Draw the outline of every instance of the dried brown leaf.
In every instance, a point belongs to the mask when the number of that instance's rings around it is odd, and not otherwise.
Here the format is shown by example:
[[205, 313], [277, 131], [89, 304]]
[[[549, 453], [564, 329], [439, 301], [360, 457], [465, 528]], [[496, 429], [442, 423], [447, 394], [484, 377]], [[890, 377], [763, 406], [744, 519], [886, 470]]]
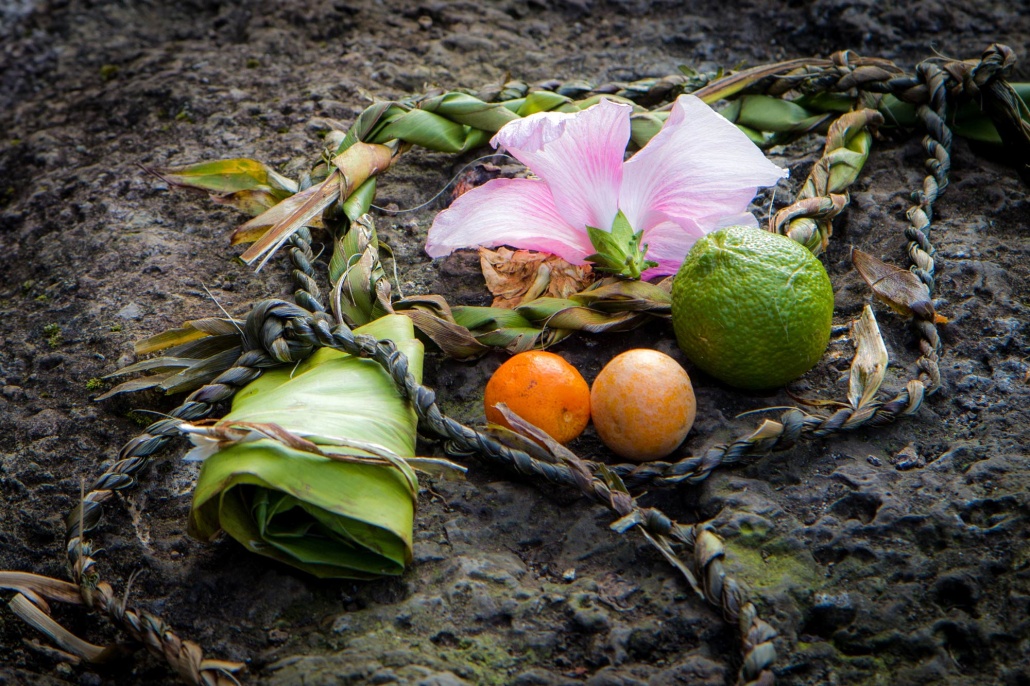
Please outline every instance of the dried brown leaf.
[[44, 634], [64, 652], [93, 663], [104, 663], [125, 655], [127, 651], [118, 645], [105, 647], [92, 644], [77, 637], [54, 620], [41, 609], [19, 593], [9, 603], [9, 607], [14, 613], [31, 626]]
[[0, 589], [17, 591], [33, 598], [43, 598], [54, 601], [75, 604], [82, 604], [80, 589], [77, 585], [64, 581], [27, 572], [5, 571], [0, 571]]
[[416, 329], [427, 337], [449, 356], [459, 359], [471, 359], [479, 356], [488, 351], [489, 347], [479, 342], [466, 328], [421, 309], [398, 310], [398, 313], [409, 317]]
[[889, 358], [871, 307], [866, 305], [860, 318], [851, 324], [852, 337], [856, 346], [856, 352], [851, 368], [848, 399], [852, 407], [857, 410], [873, 400], [880, 388], [888, 366]]
[[928, 289], [914, 273], [886, 263], [858, 249], [852, 249], [852, 260], [858, 272], [870, 287], [876, 297], [901, 314], [907, 316], [916, 316], [927, 321], [939, 321], [930, 298]]
[[512, 250], [503, 246], [495, 251], [480, 247], [480, 258], [482, 270], [488, 288], [495, 297], [492, 306], [513, 309], [522, 303], [544, 296], [564, 298], [581, 291], [595, 280], [589, 265], [575, 266], [554, 255], [526, 250]]
[[[335, 169], [322, 183], [295, 195], [288, 201], [279, 204], [237, 228], [230, 239], [233, 245], [250, 240], [255, 240], [254, 244], [241, 255], [241, 259], [249, 264], [276, 251], [291, 235], [304, 226], [309, 226], [314, 219], [320, 218], [324, 210], [340, 197], [341, 187], [340, 181], [341, 173]], [[274, 217], [278, 218], [281, 213], [285, 213], [284, 217], [270, 226], [265, 232], [255, 239], [252, 229], [259, 226], [263, 227], [269, 218]]]
[[758, 442], [778, 438], [783, 432], [783, 425], [778, 422], [766, 419], [762, 423], [746, 440], [750, 442]]
[[[369, 178], [387, 169], [393, 160], [391, 148], [381, 145], [373, 145], [357, 142], [333, 159], [332, 163], [335, 168], [323, 182], [292, 197], [293, 203], [280, 203], [235, 230], [231, 243], [235, 244], [256, 238], [256, 242], [240, 256], [249, 265], [262, 258], [258, 268], [295, 232], [304, 226], [309, 226], [321, 217], [323, 211], [339, 199], [345, 199]], [[270, 227], [257, 239], [258, 230], [266, 226]]]
[[[285, 220], [308, 202], [315, 195], [326, 190], [319, 184], [301, 191], [283, 200], [259, 215], [236, 228], [231, 235], [230, 244], [234, 245], [258, 241], [272, 227]], [[321, 216], [310, 218], [308, 225], [315, 229], [321, 227]]]

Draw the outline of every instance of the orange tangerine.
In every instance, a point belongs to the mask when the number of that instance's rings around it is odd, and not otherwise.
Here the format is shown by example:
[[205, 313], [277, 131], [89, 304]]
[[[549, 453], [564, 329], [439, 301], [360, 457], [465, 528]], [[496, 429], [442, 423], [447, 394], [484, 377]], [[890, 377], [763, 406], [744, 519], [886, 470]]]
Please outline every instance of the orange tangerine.
[[625, 458], [636, 461], [656, 460], [667, 456], [681, 444], [695, 421], [696, 401], [690, 378], [679, 363], [664, 353], [648, 349], [634, 349], [618, 355], [605, 366], [594, 381], [591, 391], [591, 407], [594, 425], [599, 436], [612, 451]]
[[502, 403], [525, 420], [543, 430], [558, 442], [564, 444], [579, 436], [588, 424], [590, 417], [590, 389], [578, 370], [558, 355], [543, 351], [528, 351], [515, 355], [500, 366], [487, 383], [484, 400], [487, 421], [511, 428], [494, 405]]

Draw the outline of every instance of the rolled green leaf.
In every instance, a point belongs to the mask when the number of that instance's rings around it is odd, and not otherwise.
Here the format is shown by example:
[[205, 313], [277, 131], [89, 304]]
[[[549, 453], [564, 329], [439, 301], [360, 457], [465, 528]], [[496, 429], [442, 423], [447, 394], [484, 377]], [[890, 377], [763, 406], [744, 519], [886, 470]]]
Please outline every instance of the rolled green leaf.
[[419, 104], [419, 108], [426, 111], [437, 113], [457, 123], [490, 132], [495, 132], [507, 123], [518, 118], [517, 114], [500, 103], [486, 103], [472, 95], [456, 92], [451, 92], [424, 100]]
[[543, 112], [555, 110], [568, 104], [572, 101], [568, 97], [549, 91], [537, 91], [528, 94], [525, 98], [521, 99], [517, 111], [518, 115], [524, 117], [539, 112]]
[[463, 125], [431, 112], [417, 109], [413, 109], [394, 119], [378, 133], [374, 141], [383, 143], [396, 139], [411, 143], [433, 150], [452, 153], [462, 152], [475, 146], [466, 146], [467, 140], [470, 129]]
[[[338, 461], [267, 439], [233, 444], [205, 460], [196, 486], [189, 522], [190, 534], [205, 541], [224, 531], [252, 551], [323, 578], [365, 578], [401, 574], [411, 559], [415, 498], [411, 489], [416, 477], [406, 465], [385, 465]], [[401, 457], [414, 457], [417, 420], [412, 406], [399, 395], [390, 377], [377, 363], [324, 348], [296, 367], [271, 370], [236, 394], [231, 412], [222, 421], [275, 424], [315, 442], [324, 453], [372, 457], [371, 453], [332, 444], [338, 438], [377, 445]], [[412, 373], [421, 378], [422, 350], [408, 317], [389, 315], [357, 330], [381, 339], [389, 337], [408, 358]]]
[[369, 178], [356, 188], [344, 202], [343, 207], [345, 215], [352, 221], [356, 220], [362, 215], [369, 211], [375, 198], [377, 186], [377, 178], [374, 176]]
[[668, 117], [668, 112], [648, 112], [644, 113], [634, 113], [631, 117], [631, 140], [633, 144], [640, 148], [644, 147], [661, 129]]
[[792, 102], [766, 95], [745, 95], [733, 101], [720, 112], [724, 117], [741, 126], [757, 131], [801, 133], [810, 131], [815, 129], [827, 120], [828, 116], [824, 114], [814, 114], [805, 108]]

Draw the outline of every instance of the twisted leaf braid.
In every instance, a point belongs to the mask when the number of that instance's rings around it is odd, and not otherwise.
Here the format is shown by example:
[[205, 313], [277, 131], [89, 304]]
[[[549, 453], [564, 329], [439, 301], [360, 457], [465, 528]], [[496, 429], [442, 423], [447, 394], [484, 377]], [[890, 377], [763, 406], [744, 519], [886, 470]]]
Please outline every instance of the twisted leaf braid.
[[832, 221], [849, 203], [847, 188], [858, 176], [868, 157], [872, 137], [869, 130], [884, 122], [883, 115], [871, 108], [846, 113], [834, 121], [827, 134], [823, 154], [815, 164], [793, 203], [777, 212], [770, 223], [770, 231], [782, 234], [803, 245], [817, 255], [825, 250], [832, 232]]
[[684, 483], [696, 484], [707, 478], [717, 468], [738, 465], [757, 459], [773, 451], [782, 451], [790, 448], [806, 435], [818, 438], [822, 438], [868, 426], [877, 426], [893, 423], [899, 416], [910, 416], [919, 410], [924, 397], [924, 385], [918, 380], [912, 380], [891, 401], [867, 403], [858, 410], [849, 407], [841, 408], [828, 417], [808, 414], [796, 408], [786, 411], [777, 422], [768, 421], [757, 430], [730, 443], [713, 445], [699, 456], [688, 456], [676, 462], [650, 462], [637, 465], [624, 464], [608, 467], [623, 479], [629, 488], [671, 487]]
[[887, 59], [865, 58], [850, 50], [835, 52], [830, 58], [832, 65], [818, 78], [812, 81], [814, 87], [836, 92], [861, 91], [884, 93], [905, 94], [907, 99], [922, 99], [918, 90], [919, 82]]
[[[200, 646], [193, 642], [179, 638], [167, 623], [156, 615], [127, 606], [123, 598], [118, 597], [107, 582], [84, 579], [78, 580], [84, 603], [93, 610], [107, 616], [111, 622], [122, 629], [135, 641], [142, 644], [154, 655], [163, 658], [185, 682], [199, 686], [238, 686], [239, 682], [232, 674], [244, 668], [242, 664], [225, 661], [206, 659]], [[84, 559], [89, 560], [89, 545], [85, 544]]]
[[[952, 134], [945, 121], [947, 115], [949, 74], [935, 64], [923, 62], [917, 69], [917, 76], [926, 83], [929, 94], [929, 102], [920, 106], [916, 113], [928, 132], [921, 141], [927, 156], [924, 165], [927, 170], [921, 189], [911, 195], [915, 204], [905, 213], [910, 225], [904, 231], [908, 239], [907, 252], [912, 265], [911, 270], [925, 285], [932, 300], [935, 288], [935, 249], [930, 240], [933, 204], [947, 187], [951, 163], [950, 158]], [[916, 316], [913, 322], [920, 339], [919, 379], [929, 394], [936, 392], [941, 384], [938, 362], [941, 345], [935, 322]]]
[[[702, 481], [716, 466], [734, 464], [756, 454], [789, 447], [806, 433], [821, 437], [867, 424], [876, 426], [917, 411], [926, 393], [932, 393], [941, 384], [936, 362], [940, 341], [933, 322], [916, 321], [921, 338], [920, 375], [891, 401], [840, 410], [829, 417], [812, 416], [795, 409], [784, 414], [780, 422], [766, 422], [753, 434], [678, 462], [606, 468], [588, 462], [589, 476], [565, 464], [544, 463], [442, 415], [433, 394], [410, 375], [406, 359], [390, 342], [354, 335], [345, 325], [332, 330], [314, 275], [309, 233], [305, 230], [290, 242], [299, 307], [279, 301], [263, 301], [250, 313], [243, 336], [244, 353], [233, 367], [193, 394], [167, 419], [156, 422], [122, 449], [118, 461], [101, 476], [66, 520], [69, 561], [84, 601], [159, 655], [190, 683], [220, 686], [234, 682], [231, 675], [240, 665], [204, 660], [198, 645], [178, 639], [161, 619], [126, 607], [100, 579], [85, 533], [98, 525], [102, 504], [117, 491], [131, 486], [151, 456], [165, 445], [179, 423], [207, 416], [215, 403], [229, 399], [239, 387], [259, 376], [262, 369], [306, 357], [316, 346], [328, 346], [378, 361], [412, 402], [422, 421], [462, 450], [557, 484], [571, 485], [625, 517], [634, 515], [646, 536], [676, 543], [693, 556], [693, 566], [707, 601], [721, 608], [726, 619], [737, 622], [745, 655], [739, 683], [771, 684], [775, 630], [762, 621], [742, 590], [722, 569], [723, 546], [713, 532], [702, 526], [683, 528], [655, 509], [640, 510], [629, 495], [610, 483], [621, 476], [632, 486]], [[929, 133], [924, 140], [929, 172], [909, 214], [911, 225], [906, 231], [914, 271], [933, 293], [933, 248], [928, 239], [933, 203], [947, 185], [952, 134], [944, 122], [949, 84], [960, 82], [967, 95], [995, 87], [1014, 60], [1009, 49], [992, 45], [974, 68], [965, 63], [949, 63], [943, 68], [925, 62], [912, 78], [885, 60], [865, 60], [846, 51], [785, 75], [775, 75], [764, 81], [767, 92], [781, 92], [797, 86], [809, 91], [864, 91], [889, 94], [920, 105], [918, 115]], [[478, 95], [485, 103], [521, 96], [535, 89], [547, 89], [569, 98], [610, 94], [640, 102], [660, 102], [701, 87], [711, 79], [709, 75], [675, 77], [596, 87], [550, 82], [531, 87], [516, 81]], [[813, 207], [813, 220], [826, 219], [826, 208]]]
[[131, 487], [136, 482], [136, 475], [149, 464], [151, 456], [165, 445], [172, 436], [177, 434], [176, 428], [181, 421], [190, 421], [210, 415], [214, 403], [229, 397], [240, 387], [258, 376], [261, 368], [276, 363], [263, 351], [248, 351], [243, 354], [234, 367], [223, 373], [210, 385], [198, 390], [171, 413], [172, 418], [156, 422], [122, 448], [118, 460], [97, 479], [83, 498], [66, 516], [66, 547], [72, 581], [78, 585], [84, 604], [102, 614], [157, 656], [163, 658], [188, 683], [200, 686], [228, 686], [237, 682], [231, 675], [243, 666], [234, 663], [206, 660], [199, 645], [180, 639], [162, 619], [152, 614], [129, 607], [123, 599], [117, 596], [107, 582], [101, 581], [91, 543], [85, 539], [85, 534], [97, 526], [102, 516], [102, 505], [118, 491]]
[[[160, 617], [127, 606], [107, 582], [101, 581], [92, 543], [84, 537], [99, 524], [105, 503], [117, 492], [133, 486], [137, 476], [149, 463], [152, 456], [163, 448], [171, 438], [179, 436], [178, 427], [181, 422], [208, 417], [216, 403], [230, 399], [238, 389], [257, 378], [264, 369], [307, 356], [311, 348], [285, 340], [276, 304], [266, 301], [254, 308], [243, 333], [244, 351], [232, 367], [192, 394], [166, 418], [152, 424], [122, 447], [117, 461], [92, 484], [79, 503], [66, 516], [66, 548], [72, 580], [78, 585], [85, 604], [104, 615], [154, 654], [163, 658], [186, 682], [200, 686], [227, 686], [238, 682], [230, 675], [243, 666], [232, 663], [204, 659], [202, 649], [195, 643], [180, 639]], [[294, 269], [292, 273], [298, 299], [312, 306], [315, 311], [312, 316], [324, 316], [321, 294], [314, 277], [310, 232], [306, 228], [291, 238], [290, 254]]]
[[602, 95], [611, 95], [632, 101], [643, 106], [651, 106], [670, 101], [682, 93], [688, 93], [698, 90], [717, 78], [718, 72], [704, 73], [684, 73], [668, 75], [658, 78], [645, 78], [630, 82], [609, 82], [595, 85], [581, 80], [563, 81], [555, 79], [540, 81], [532, 84], [514, 79], [501, 84], [491, 85], [473, 92], [474, 96], [486, 102], [495, 102], [522, 98], [535, 91], [549, 91], [576, 101]]
[[323, 296], [316, 280], [316, 275], [313, 265], [315, 258], [311, 245], [311, 235], [309, 227], [303, 227], [291, 236], [289, 240], [290, 246], [288, 253], [294, 267], [291, 273], [295, 288], [294, 297], [296, 303], [309, 311], [320, 313], [326, 312]]
[[252, 317], [286, 317], [290, 320], [274, 327], [292, 336], [311, 348], [326, 347], [376, 361], [392, 378], [396, 387], [413, 406], [421, 422], [435, 433], [448, 439], [460, 450], [477, 456], [489, 463], [498, 464], [558, 485], [576, 488], [596, 502], [610, 508], [624, 518], [638, 512], [637, 524], [651, 537], [677, 542], [694, 555], [694, 568], [707, 601], [720, 609], [727, 620], [740, 629], [744, 658], [739, 684], [766, 684], [772, 681], [771, 664], [776, 659], [772, 641], [777, 632], [757, 616], [757, 611], [737, 582], [727, 575], [720, 562], [725, 553], [717, 536], [704, 527], [684, 528], [655, 508], [639, 509], [629, 493], [614, 489], [608, 481], [594, 473], [584, 474], [568, 464], [550, 463], [536, 459], [522, 451], [513, 449], [474, 429], [465, 426], [443, 414], [435, 400], [435, 392], [421, 385], [410, 371], [407, 357], [399, 351], [393, 341], [355, 333], [344, 324], [331, 329], [328, 322], [280, 300], [259, 312], [252, 313]]
[[[935, 249], [930, 240], [934, 201], [947, 189], [951, 162], [952, 133], [946, 122], [950, 96], [981, 97], [985, 108], [995, 119], [1000, 113], [992, 111], [999, 99], [997, 92], [1005, 93], [1003, 78], [1015, 63], [1014, 53], [1006, 46], [994, 44], [986, 49], [977, 63], [963, 62], [949, 62], [942, 67], [928, 61], [917, 66], [916, 75], [926, 93], [926, 99], [918, 108], [917, 115], [927, 132], [921, 143], [927, 156], [924, 165], [927, 171], [920, 189], [912, 193], [913, 206], [905, 213], [910, 225], [904, 230], [908, 241], [907, 252], [912, 265], [910, 269], [925, 285], [932, 300], [935, 289]], [[919, 373], [917, 381], [925, 387], [927, 394], [933, 394], [942, 386], [938, 362], [942, 344], [934, 321], [916, 316], [914, 326], [920, 338], [921, 357], [917, 362]], [[983, 97], [984, 91], [994, 93], [995, 97]]]

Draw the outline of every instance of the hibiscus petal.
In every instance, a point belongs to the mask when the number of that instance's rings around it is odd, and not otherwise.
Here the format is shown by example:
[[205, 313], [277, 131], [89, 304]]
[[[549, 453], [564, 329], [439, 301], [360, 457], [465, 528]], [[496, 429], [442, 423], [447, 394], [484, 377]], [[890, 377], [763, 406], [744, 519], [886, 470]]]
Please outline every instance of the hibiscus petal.
[[736, 127], [695, 96], [683, 95], [677, 99], [664, 127], [643, 149], [626, 162], [619, 205], [636, 230], [646, 229], [668, 219], [678, 222], [682, 219], [734, 215], [744, 212], [759, 186], [773, 185], [789, 171], [776, 166]]
[[728, 226], [758, 226], [758, 222], [750, 212], [744, 212], [739, 214], [704, 218], [700, 220], [681, 218], [675, 221], [666, 220], [644, 231], [643, 242], [649, 246], [645, 258], [658, 262], [658, 266], [645, 271], [640, 278], [645, 280], [655, 276], [662, 276], [676, 273], [696, 241], [704, 235]]
[[446, 210], [438, 214], [429, 232], [426, 251], [431, 257], [441, 257], [461, 248], [506, 245], [518, 248], [548, 252], [559, 256], [572, 264], [582, 264], [585, 257], [594, 252], [586, 233], [573, 227], [563, 219], [555, 204], [548, 186], [543, 181], [530, 179], [495, 179], [462, 195]]
[[697, 240], [707, 233], [704, 227], [693, 220], [686, 219], [680, 222], [664, 221], [644, 231], [642, 242], [648, 245], [646, 259], [657, 262], [659, 266], [646, 270], [640, 278], [646, 279], [656, 276], [673, 274], [678, 270], [686, 255]]
[[529, 168], [549, 186], [560, 214], [572, 226], [582, 229], [589, 225], [606, 230], [610, 229], [617, 213], [625, 152], [630, 136], [630, 106], [603, 100], [597, 104], [577, 113], [539, 113], [506, 124], [491, 141], [494, 146], [501, 146]]

